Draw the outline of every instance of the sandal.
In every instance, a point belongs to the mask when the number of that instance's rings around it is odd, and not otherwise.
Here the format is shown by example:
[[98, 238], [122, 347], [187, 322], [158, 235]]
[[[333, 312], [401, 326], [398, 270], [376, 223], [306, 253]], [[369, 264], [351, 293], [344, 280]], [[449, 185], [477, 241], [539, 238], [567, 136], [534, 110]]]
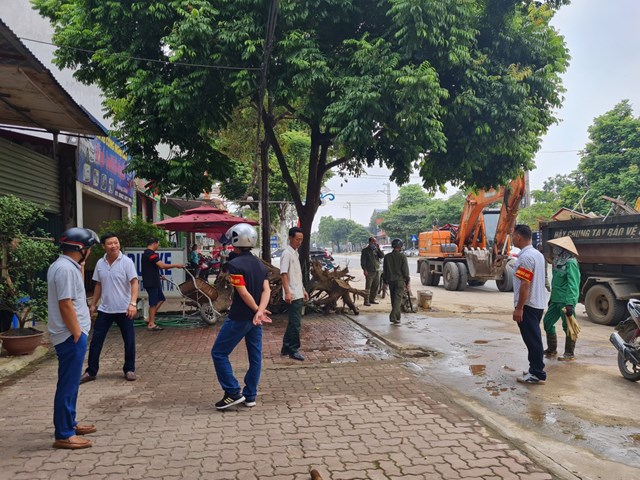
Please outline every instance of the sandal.
[[152, 331], [161, 331], [165, 329], [163, 328], [158, 325], [154, 325], [153, 327], [147, 327], [147, 330]]

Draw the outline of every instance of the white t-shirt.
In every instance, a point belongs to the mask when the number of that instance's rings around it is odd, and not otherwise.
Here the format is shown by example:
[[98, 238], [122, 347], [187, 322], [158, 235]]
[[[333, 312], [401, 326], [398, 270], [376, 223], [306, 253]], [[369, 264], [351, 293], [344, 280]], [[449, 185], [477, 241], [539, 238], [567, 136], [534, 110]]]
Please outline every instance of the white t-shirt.
[[546, 266], [544, 256], [536, 249], [529, 245], [521, 250], [514, 267], [514, 275], [513, 279], [514, 285], [514, 306], [517, 306], [520, 287], [523, 280], [531, 283], [529, 298], [524, 304], [537, 309], [543, 309], [547, 306], [545, 283], [545, 270]]
[[[280, 272], [288, 275], [289, 288], [292, 296], [292, 300], [295, 300], [304, 298], [304, 292], [302, 274], [298, 251], [288, 245], [282, 253], [280, 261]], [[284, 286], [283, 288], [283, 299], [285, 295]]]
[[98, 310], [105, 313], [126, 313], [131, 300], [131, 281], [138, 278], [134, 263], [129, 257], [120, 252], [118, 258], [110, 265], [105, 256], [97, 261], [93, 277], [93, 281], [100, 282], [102, 288], [100, 304]]

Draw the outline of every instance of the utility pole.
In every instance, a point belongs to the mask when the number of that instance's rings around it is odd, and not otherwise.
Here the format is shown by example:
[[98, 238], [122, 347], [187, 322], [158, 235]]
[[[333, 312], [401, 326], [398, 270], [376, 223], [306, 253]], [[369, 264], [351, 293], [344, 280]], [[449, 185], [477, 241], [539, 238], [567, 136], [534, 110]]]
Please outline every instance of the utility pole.
[[[259, 207], [261, 220], [262, 258], [265, 262], [270, 262], [270, 222], [268, 205], [269, 201], [268, 160], [268, 155], [269, 145], [265, 129], [265, 134], [264, 139], [260, 142], [260, 128], [263, 114], [267, 80], [269, 60], [273, 47], [275, 31], [276, 21], [278, 14], [279, 4], [278, 0], [271, 0], [269, 6], [267, 23], [265, 33], [265, 41], [261, 67], [260, 82], [258, 94], [258, 113], [256, 139], [256, 148], [259, 149], [260, 165], [260, 202]], [[269, 115], [272, 109], [269, 109]]]
[[390, 208], [391, 202], [391, 193], [390, 182], [385, 182], [382, 184], [384, 188], [385, 187], [383, 190], [377, 190], [378, 192], [385, 193], [387, 196], [387, 204], [388, 208]]
[[342, 207], [349, 210], [349, 218], [351, 221], [351, 202], [345, 202], [348, 203], [344, 206]]

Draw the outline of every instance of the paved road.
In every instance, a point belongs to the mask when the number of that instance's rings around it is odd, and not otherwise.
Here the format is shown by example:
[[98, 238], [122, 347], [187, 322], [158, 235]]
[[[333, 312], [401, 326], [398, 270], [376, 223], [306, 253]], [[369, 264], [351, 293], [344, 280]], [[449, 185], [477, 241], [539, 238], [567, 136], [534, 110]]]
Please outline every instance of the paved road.
[[[380, 344], [371, 335], [343, 316], [307, 316], [304, 321], [303, 344], [307, 361], [300, 364], [278, 354], [285, 321], [282, 317], [265, 329], [265, 364], [258, 406], [217, 413], [209, 404], [220, 396], [209, 354], [218, 327], [167, 329], [162, 332], [137, 331], [139, 381], [124, 382], [121, 371], [121, 341], [116, 330], [109, 333], [98, 380], [81, 386], [78, 409], [79, 421], [94, 422], [100, 431], [91, 437], [95, 445], [91, 449], [75, 452], [52, 450], [51, 414], [57, 362], [51, 358], [22, 376], [0, 386], [0, 403], [3, 407], [0, 422], [0, 477], [10, 479], [125, 479], [150, 478], [173, 479], [309, 479], [309, 468], [317, 468], [325, 479], [458, 479], [477, 478], [538, 480], [558, 478], [452, 402], [434, 381], [415, 373], [404, 359]], [[232, 358], [239, 374], [247, 367], [242, 347]]]

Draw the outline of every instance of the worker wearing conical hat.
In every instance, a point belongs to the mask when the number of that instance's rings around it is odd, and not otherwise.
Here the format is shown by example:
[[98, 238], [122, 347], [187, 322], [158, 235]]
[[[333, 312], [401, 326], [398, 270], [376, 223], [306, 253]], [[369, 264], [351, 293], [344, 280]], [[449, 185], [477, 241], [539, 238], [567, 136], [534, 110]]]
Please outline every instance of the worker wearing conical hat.
[[552, 246], [553, 262], [551, 292], [548, 308], [543, 320], [544, 328], [546, 333], [548, 348], [544, 351], [546, 357], [551, 357], [557, 355], [557, 337], [555, 323], [562, 318], [562, 326], [566, 336], [564, 354], [557, 359], [563, 361], [575, 360], [575, 339], [570, 338], [567, 327], [567, 316], [573, 316], [579, 296], [580, 282], [580, 274], [579, 265], [577, 260], [578, 254], [577, 248], [570, 237], [566, 236], [546, 242]]

